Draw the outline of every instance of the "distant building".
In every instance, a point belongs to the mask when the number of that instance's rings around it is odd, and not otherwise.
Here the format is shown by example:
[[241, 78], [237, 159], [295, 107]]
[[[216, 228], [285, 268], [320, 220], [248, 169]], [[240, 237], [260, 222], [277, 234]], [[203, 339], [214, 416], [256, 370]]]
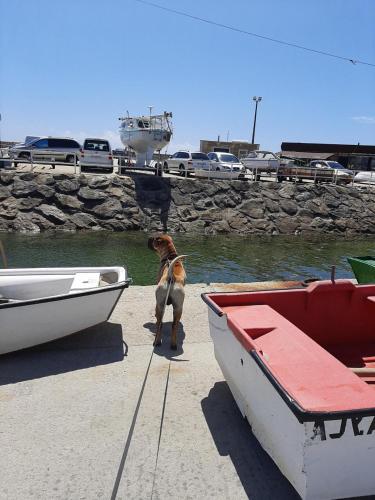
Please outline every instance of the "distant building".
[[332, 144], [310, 143], [286, 142], [281, 143], [281, 156], [283, 157], [308, 161], [315, 159], [319, 160], [330, 160], [337, 161], [346, 167], [356, 170], [375, 170], [375, 145], [360, 145]]
[[204, 153], [215, 152], [226, 152], [231, 153], [238, 157], [242, 157], [247, 155], [251, 151], [259, 149], [259, 144], [253, 144], [249, 142], [243, 141], [224, 141], [216, 140], [218, 141], [210, 140], [200, 140], [200, 151]]

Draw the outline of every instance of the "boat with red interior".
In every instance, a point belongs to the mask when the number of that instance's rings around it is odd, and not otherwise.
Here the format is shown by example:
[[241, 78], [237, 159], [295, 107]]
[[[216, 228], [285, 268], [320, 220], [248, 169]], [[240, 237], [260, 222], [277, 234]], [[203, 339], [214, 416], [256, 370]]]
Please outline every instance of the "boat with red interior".
[[375, 459], [375, 285], [358, 285], [349, 280], [312, 282], [307, 288], [227, 293], [223, 292], [203, 294], [202, 298], [208, 306], [210, 332], [213, 339], [215, 355], [242, 415], [247, 418], [257, 439], [303, 499], [328, 499], [370, 495], [375, 494], [375, 477], [373, 470]]

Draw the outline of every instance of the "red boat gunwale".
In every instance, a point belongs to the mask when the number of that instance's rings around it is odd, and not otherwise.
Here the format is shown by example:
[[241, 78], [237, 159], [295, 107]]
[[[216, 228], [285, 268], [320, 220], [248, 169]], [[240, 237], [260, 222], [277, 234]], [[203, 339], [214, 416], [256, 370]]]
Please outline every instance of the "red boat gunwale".
[[[284, 399], [302, 420], [314, 420], [318, 417], [337, 418], [341, 415], [375, 415], [375, 390], [346, 367], [348, 346], [353, 343], [359, 352], [373, 353], [375, 364], [375, 285], [356, 285], [348, 280], [339, 280], [333, 283], [329, 281], [314, 282], [306, 289], [275, 290], [267, 291], [202, 294], [203, 299], [219, 316], [226, 314], [228, 326], [237, 339], [250, 354]], [[365, 356], [357, 355], [357, 365], [366, 366]]]

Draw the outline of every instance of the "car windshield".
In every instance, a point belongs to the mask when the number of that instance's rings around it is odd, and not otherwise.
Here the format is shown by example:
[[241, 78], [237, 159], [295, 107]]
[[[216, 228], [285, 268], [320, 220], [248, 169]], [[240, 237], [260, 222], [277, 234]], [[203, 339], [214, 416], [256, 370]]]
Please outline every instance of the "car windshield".
[[219, 160], [222, 162], [235, 163], [239, 163], [239, 161], [237, 157], [231, 154], [221, 154], [217, 156], [219, 156]]
[[87, 150], [101, 151], [108, 152], [109, 150], [109, 145], [107, 141], [101, 140], [86, 140], [84, 144], [84, 149]]
[[328, 161], [327, 163], [330, 168], [339, 169], [344, 169], [346, 168], [339, 163], [334, 161]]
[[203, 153], [192, 153], [191, 156], [193, 160], [207, 160], [209, 159], [207, 155]]

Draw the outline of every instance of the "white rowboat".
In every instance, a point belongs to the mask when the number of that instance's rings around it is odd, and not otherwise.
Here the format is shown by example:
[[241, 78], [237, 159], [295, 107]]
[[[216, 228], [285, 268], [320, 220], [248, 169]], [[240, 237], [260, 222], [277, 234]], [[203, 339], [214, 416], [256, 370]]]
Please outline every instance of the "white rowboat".
[[22, 349], [54, 340], [106, 321], [110, 316], [124, 289], [128, 287], [130, 282], [124, 267], [81, 267], [79, 268], [48, 268], [6, 269], [0, 270], [0, 354]]

